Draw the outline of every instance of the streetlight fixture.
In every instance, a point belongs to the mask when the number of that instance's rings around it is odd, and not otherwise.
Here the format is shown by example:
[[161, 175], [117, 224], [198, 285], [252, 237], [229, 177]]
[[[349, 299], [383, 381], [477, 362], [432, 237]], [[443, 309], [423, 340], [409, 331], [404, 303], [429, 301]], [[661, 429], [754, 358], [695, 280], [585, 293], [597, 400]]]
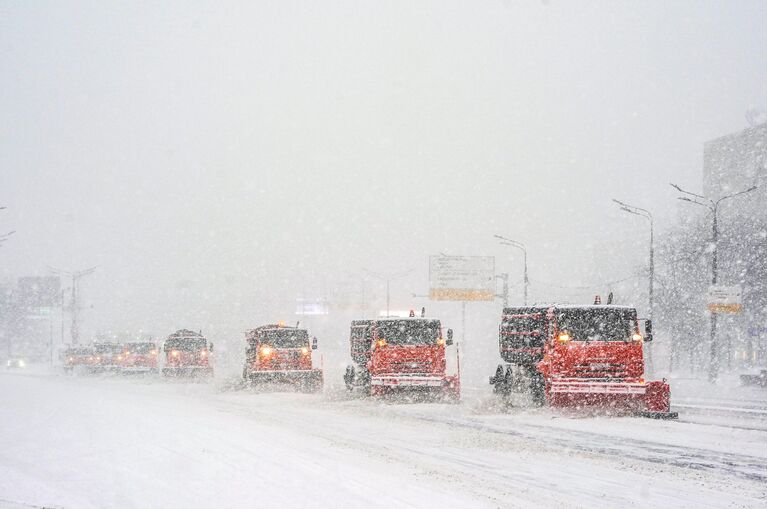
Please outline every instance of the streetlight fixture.
[[388, 318], [390, 314], [390, 282], [394, 280], [400, 279], [412, 273], [415, 269], [411, 269], [404, 271], [393, 273], [386, 273], [388, 274], [374, 272], [366, 269], [362, 270], [373, 277], [386, 282], [386, 313]]
[[494, 235], [494, 237], [502, 241], [501, 244], [513, 247], [522, 251], [524, 260], [524, 305], [527, 306], [528, 302], [529, 282], [528, 273], [527, 252], [526, 247], [523, 243], [498, 235]]
[[4, 242], [11, 236], [17, 232], [15, 230], [6, 233], [2, 235], [0, 235], [0, 245]]
[[[757, 186], [753, 186], [747, 189], [721, 197], [716, 200], [694, 193], [685, 190], [675, 184], [669, 184], [678, 191], [686, 195], [678, 197], [679, 200], [689, 202], [706, 208], [711, 211], [712, 215], [712, 274], [711, 284], [716, 286], [718, 279], [718, 209], [720, 204], [725, 200], [751, 192], [757, 189]], [[718, 356], [718, 346], [716, 342], [717, 313], [711, 312], [710, 327], [710, 355], [709, 378], [709, 382], [715, 382], [717, 378], [719, 365]]]
[[[654, 219], [652, 215], [648, 210], [622, 202], [616, 199], [611, 200], [619, 205], [621, 210], [625, 212], [643, 217], [648, 220], [650, 228], [649, 263], [648, 301], [648, 319], [652, 320], [653, 316], [654, 302], [654, 274], [655, 270], [654, 263]], [[653, 363], [651, 349], [652, 344], [647, 343], [648, 357], [648, 362], [651, 373], [653, 370]]]

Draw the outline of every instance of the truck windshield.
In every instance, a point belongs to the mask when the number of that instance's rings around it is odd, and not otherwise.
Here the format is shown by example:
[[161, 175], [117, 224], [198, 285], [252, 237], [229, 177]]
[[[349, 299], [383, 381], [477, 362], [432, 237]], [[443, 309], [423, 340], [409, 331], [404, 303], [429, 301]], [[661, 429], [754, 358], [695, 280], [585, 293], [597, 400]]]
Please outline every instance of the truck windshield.
[[145, 354], [149, 353], [157, 347], [152, 343], [130, 343], [126, 345], [126, 349], [129, 353], [136, 354]]
[[164, 348], [167, 351], [171, 350], [190, 351], [198, 351], [206, 348], [206, 340], [203, 338], [186, 338], [184, 339], [169, 339], [165, 341]]
[[276, 329], [264, 331], [264, 342], [276, 348], [299, 348], [307, 345], [309, 341], [307, 330], [286, 328]]
[[440, 336], [440, 321], [412, 320], [404, 320], [400, 321], [394, 320], [392, 321], [383, 321], [377, 323], [377, 336], [379, 340], [384, 339], [388, 344], [395, 345], [406, 345], [435, 344]]
[[629, 341], [635, 331], [635, 311], [631, 310], [587, 308], [589, 309], [579, 309], [563, 310], [557, 314], [557, 323], [560, 332], [567, 332], [573, 341]]

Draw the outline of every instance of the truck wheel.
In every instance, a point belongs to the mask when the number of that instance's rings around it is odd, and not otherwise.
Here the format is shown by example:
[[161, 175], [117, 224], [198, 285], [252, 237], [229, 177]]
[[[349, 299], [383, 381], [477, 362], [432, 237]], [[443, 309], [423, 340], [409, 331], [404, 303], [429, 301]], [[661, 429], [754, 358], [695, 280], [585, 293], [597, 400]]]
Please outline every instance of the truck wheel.
[[544, 406], [546, 402], [545, 391], [545, 380], [540, 374], [536, 374], [531, 377], [531, 383], [530, 387], [532, 399], [534, 405], [540, 407]]
[[353, 389], [355, 377], [355, 371], [354, 367], [350, 365], [349, 367], [348, 365], [344, 374], [344, 378], [345, 386], [350, 393]]

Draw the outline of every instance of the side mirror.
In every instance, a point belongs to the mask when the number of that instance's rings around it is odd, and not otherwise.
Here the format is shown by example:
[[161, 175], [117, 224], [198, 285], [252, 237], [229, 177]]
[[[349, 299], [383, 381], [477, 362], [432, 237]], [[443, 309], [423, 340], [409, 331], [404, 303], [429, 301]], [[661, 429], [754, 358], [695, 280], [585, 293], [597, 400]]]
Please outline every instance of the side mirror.
[[652, 325], [652, 321], [648, 318], [645, 322], [645, 334], [644, 341], [647, 342], [651, 342], [653, 339]]
[[312, 350], [316, 350], [318, 346], [317, 345], [318, 342], [316, 337], [313, 337], [311, 347]]
[[447, 332], [447, 336], [446, 345], [449, 346], [453, 344], [453, 331], [452, 329], [448, 329]]
[[208, 348], [211, 353], [213, 350], [213, 343], [210, 343], [209, 346], [209, 348]]

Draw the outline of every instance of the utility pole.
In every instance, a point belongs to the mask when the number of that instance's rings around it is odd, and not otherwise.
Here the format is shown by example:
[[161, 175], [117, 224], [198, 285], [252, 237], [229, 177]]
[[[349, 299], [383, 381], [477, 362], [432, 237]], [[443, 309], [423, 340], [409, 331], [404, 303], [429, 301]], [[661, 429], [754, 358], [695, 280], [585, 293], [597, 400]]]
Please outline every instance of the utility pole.
[[[616, 199], [612, 201], [620, 206], [621, 210], [629, 213], [643, 217], [649, 221], [650, 231], [649, 262], [648, 302], [648, 319], [653, 320], [654, 302], [654, 274], [655, 270], [654, 261], [654, 220], [652, 214], [647, 210], [642, 208], [627, 204]], [[651, 374], [654, 370], [652, 352], [652, 343], [646, 343], [648, 358], [648, 370]]]
[[524, 266], [524, 274], [523, 278], [524, 288], [524, 305], [527, 306], [528, 302], [529, 280], [528, 275], [528, 271], [527, 252], [526, 247], [523, 243], [498, 235], [494, 235], [494, 237], [502, 241], [501, 244], [513, 247], [522, 251], [523, 252]]
[[[721, 197], [716, 200], [684, 190], [680, 187], [672, 183], [670, 185], [680, 192], [689, 196], [682, 196], [678, 197], [679, 200], [686, 201], [707, 208], [712, 214], [712, 269], [711, 282], [712, 286], [716, 285], [718, 281], [718, 240], [719, 236], [718, 223], [718, 212], [719, 206], [724, 200], [748, 193], [757, 189], [757, 186], [753, 186], [747, 189]], [[710, 311], [710, 352], [709, 381], [713, 383], [717, 380], [719, 368], [718, 345], [716, 340], [717, 328], [717, 313]]]
[[[72, 278], [71, 299], [71, 308], [72, 318], [70, 331], [71, 335], [72, 345], [78, 344], [79, 337], [78, 316], [79, 311], [78, 294], [77, 290], [79, 280], [83, 277], [93, 273], [95, 271], [96, 267], [73, 272], [64, 271], [49, 266], [49, 268], [53, 274], [62, 274]], [[63, 292], [62, 294], [62, 315], [63, 313]]]

